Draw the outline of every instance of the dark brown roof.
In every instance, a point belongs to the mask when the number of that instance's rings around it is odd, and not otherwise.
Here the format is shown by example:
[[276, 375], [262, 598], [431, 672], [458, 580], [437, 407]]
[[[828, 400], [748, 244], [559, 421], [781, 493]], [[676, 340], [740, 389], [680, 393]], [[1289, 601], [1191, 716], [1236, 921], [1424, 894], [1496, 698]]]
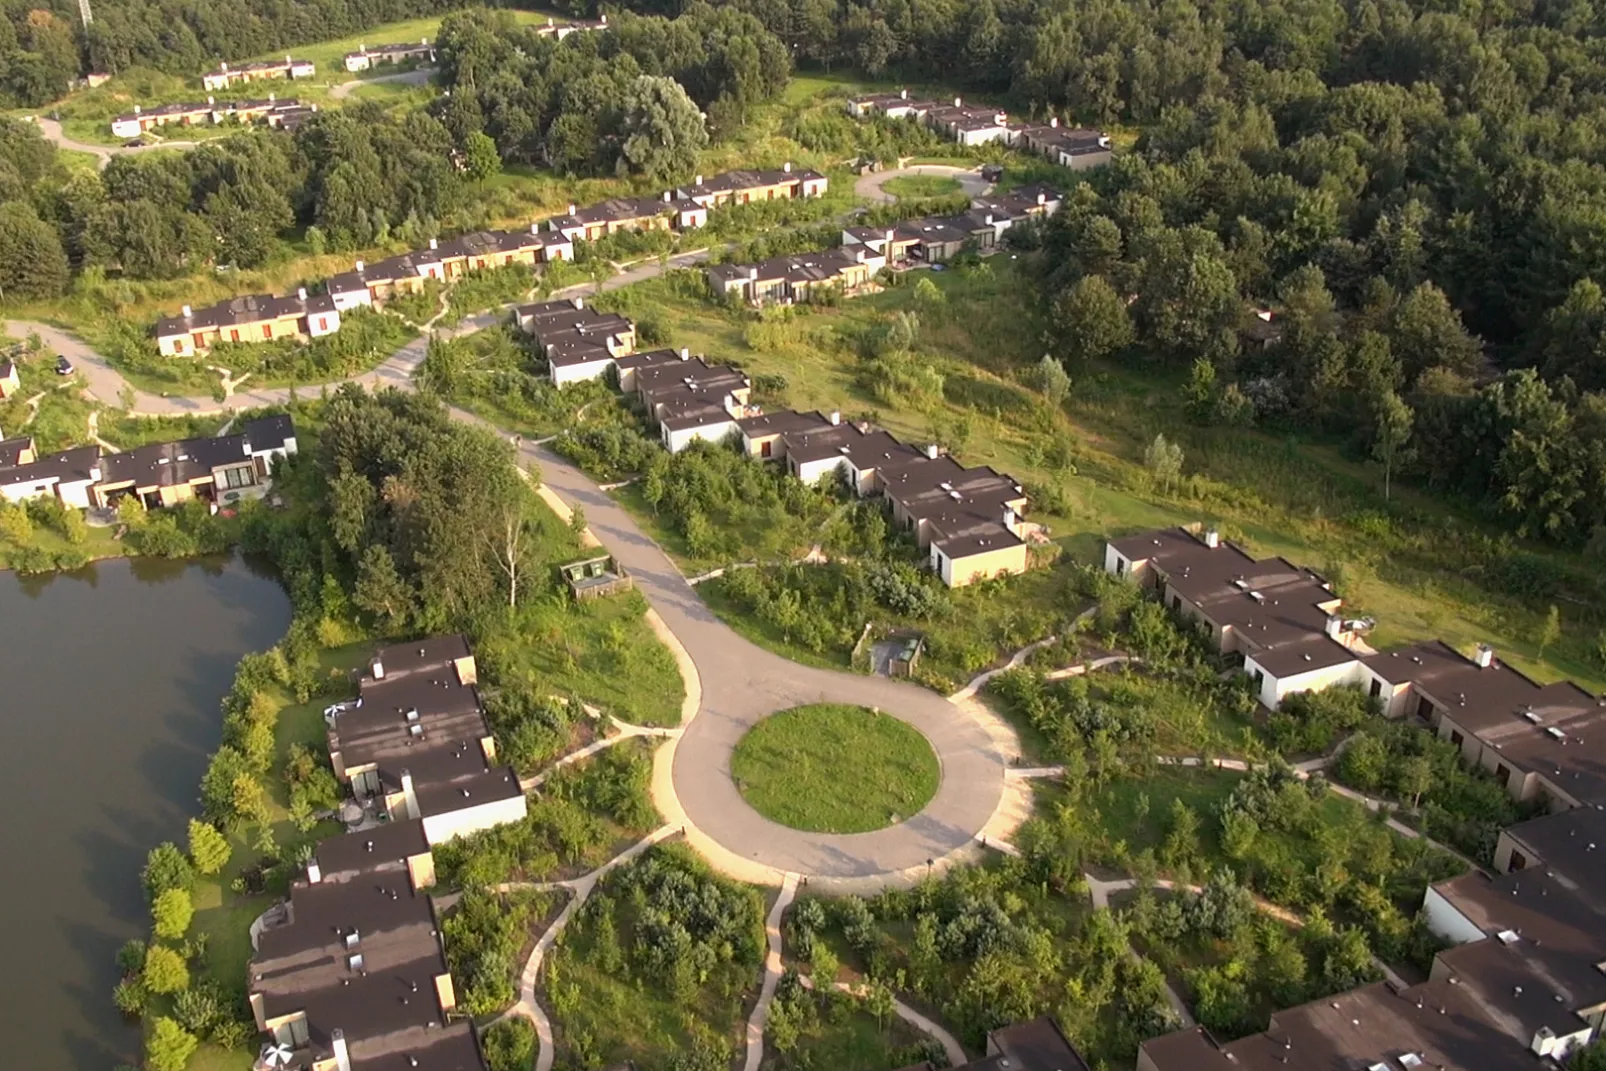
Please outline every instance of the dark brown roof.
[[180, 335], [198, 329], [212, 329], [334, 311], [332, 299], [327, 293], [304, 297], [294, 295], [279, 297], [271, 295], [245, 295], [205, 308], [191, 311], [190, 315], [158, 319], [155, 330], [157, 337]]
[[1596, 965], [1606, 960], [1606, 911], [1544, 867], [1533, 867], [1492, 878], [1475, 872], [1432, 887], [1488, 937], [1441, 953], [1439, 962], [1478, 997], [1498, 1022], [1521, 1023], [1520, 1037], [1528, 1038], [1545, 1026], [1562, 1035], [1579, 1030], [1577, 1013], [1606, 1002], [1606, 975]]
[[1089, 1071], [1087, 1064], [1052, 1018], [1045, 1016], [989, 1032], [987, 1046], [1008, 1061], [1004, 1066], [1017, 1071]]
[[1539, 699], [1540, 686], [1519, 671], [1496, 658], [1486, 669], [1442, 641], [1431, 641], [1378, 653], [1363, 660], [1368, 669], [1392, 685], [1411, 684], [1444, 707], [1453, 719], [1469, 731], [1477, 733], [1484, 727], [1500, 724], [1517, 715], [1517, 711]]
[[504, 767], [486, 769], [483, 764], [483, 756], [475, 745], [473, 752], [465, 752], [462, 762], [474, 771], [451, 779], [436, 775], [417, 785], [416, 794], [421, 816], [427, 818], [489, 803], [516, 798], [523, 794], [517, 779], [511, 769]]
[[806, 413], [789, 410], [780, 410], [738, 420], [739, 426], [748, 437], [757, 438], [832, 426], [831, 418], [817, 411]]
[[[447, 970], [430, 898], [413, 891], [406, 872], [385, 872], [354, 882], [299, 883], [291, 888], [289, 923], [262, 930], [250, 968], [250, 992], [263, 994], [265, 1015], [270, 1018], [304, 1009], [315, 1028], [345, 1031], [349, 1044], [441, 1019], [432, 979]], [[354, 966], [352, 956], [362, 956]]]
[[441, 1029], [427, 1030], [423, 1038], [397, 1037], [386, 1051], [351, 1059], [353, 1071], [484, 1071], [484, 1064], [472, 1023], [464, 1021], [453, 1023]]
[[52, 480], [62, 483], [79, 483], [94, 481], [100, 471], [102, 455], [99, 446], [84, 446], [40, 456], [33, 462], [8, 468], [0, 468], [0, 486], [6, 486]]
[[1529, 866], [1536, 864], [1535, 853], [1545, 868], [1581, 895], [1606, 909], [1606, 809], [1595, 803], [1529, 820], [1507, 828], [1506, 833], [1528, 848]]
[[354, 877], [402, 866], [407, 859], [431, 851], [419, 819], [388, 822], [370, 829], [328, 838], [317, 845], [315, 855], [324, 882], [349, 880]]

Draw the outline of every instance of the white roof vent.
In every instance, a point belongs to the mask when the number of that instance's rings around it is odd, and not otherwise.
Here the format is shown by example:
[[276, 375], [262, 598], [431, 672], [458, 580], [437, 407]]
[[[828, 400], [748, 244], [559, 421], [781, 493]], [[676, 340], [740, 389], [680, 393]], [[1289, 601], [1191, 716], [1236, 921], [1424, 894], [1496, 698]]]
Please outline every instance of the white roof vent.
[[355, 948], [359, 941], [359, 932], [355, 929], [345, 935], [344, 939], [345, 947], [350, 948]]
[[1498, 939], [1504, 944], [1508, 946], [1513, 945], [1519, 941], [1519, 936], [1515, 931], [1507, 929], [1499, 931], [1497, 935]]
[[348, 965], [351, 970], [356, 971], [362, 971], [364, 964], [364, 959], [361, 953], [351, 955], [348, 959]]
[[1410, 1069], [1422, 1066], [1424, 1060], [1419, 1054], [1407, 1052], [1398, 1057], [1399, 1063], [1405, 1068]]
[[1552, 726], [1545, 729], [1546, 733], [1559, 742], [1565, 742], [1566, 738], [1565, 732], [1560, 728]]
[[406, 714], [406, 721], [410, 722], [414, 722], [418, 721], [420, 716], [418, 711], [415, 707], [414, 709], [409, 709]]

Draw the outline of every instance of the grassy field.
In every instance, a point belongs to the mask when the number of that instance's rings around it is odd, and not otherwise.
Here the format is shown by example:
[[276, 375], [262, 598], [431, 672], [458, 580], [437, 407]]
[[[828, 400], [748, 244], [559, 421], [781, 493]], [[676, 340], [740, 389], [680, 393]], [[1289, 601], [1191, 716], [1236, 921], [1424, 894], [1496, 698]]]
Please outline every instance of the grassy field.
[[914, 1047], [927, 1037], [894, 1015], [883, 1025], [859, 1003], [845, 996], [837, 997], [819, 1019], [803, 1031], [791, 1051], [781, 1054], [768, 1039], [760, 1071], [888, 1071], [904, 1062]]
[[894, 717], [860, 707], [817, 703], [781, 712], [760, 722], [739, 742], [732, 759], [732, 774], [744, 798], [766, 817], [793, 828], [828, 833], [867, 833], [913, 816], [931, 800], [940, 782], [940, 767], [930, 745], [918, 731]]
[[917, 199], [949, 196], [961, 192], [962, 186], [957, 179], [945, 176], [916, 174], [900, 176], [887, 180], [882, 187], [884, 192], [902, 199]]

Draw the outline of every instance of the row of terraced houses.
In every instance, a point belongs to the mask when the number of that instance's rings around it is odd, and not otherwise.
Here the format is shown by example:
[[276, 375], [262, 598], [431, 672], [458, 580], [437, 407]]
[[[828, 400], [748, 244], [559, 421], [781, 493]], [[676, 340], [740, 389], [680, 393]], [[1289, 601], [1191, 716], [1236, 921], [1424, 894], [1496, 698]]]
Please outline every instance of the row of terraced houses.
[[1173, 612], [1205, 629], [1218, 652], [1240, 655], [1263, 706], [1275, 709], [1288, 695], [1348, 684], [1365, 690], [1390, 718], [1407, 718], [1458, 748], [1465, 762], [1487, 771], [1514, 799], [1544, 802], [1549, 813], [1501, 832], [1491, 873], [1474, 872], [1427, 888], [1423, 906], [1429, 927], [1452, 945], [1435, 958], [1429, 980], [1416, 985], [1379, 983], [1274, 1014], [1267, 1032], [1222, 1044], [1200, 1027], [1149, 1040], [1140, 1049], [1138, 1071], [1283, 1071], [1288, 1067], [1365, 1068], [1371, 1071], [1490, 1071], [1550, 1067], [1595, 1039], [1606, 1021], [1606, 701], [1569, 681], [1541, 684], [1501, 660], [1487, 644], [1468, 657], [1440, 640], [1378, 651], [1365, 642], [1372, 622], [1344, 616], [1342, 601], [1322, 575], [1280, 557], [1258, 558], [1209, 529], [1171, 528], [1109, 541], [1104, 569], [1151, 589]]
[[433, 848], [448, 839], [524, 819], [528, 803], [514, 771], [500, 764], [478, 691], [475, 659], [463, 636], [453, 635], [383, 647], [362, 675], [356, 697], [325, 710], [329, 751], [336, 776], [350, 793], [347, 833], [321, 842], [283, 900], [253, 924], [246, 991], [271, 1066], [304, 1071], [482, 1071], [485, 1066], [472, 1020], [459, 1012], [441, 929], [442, 907], [428, 893], [436, 882]]
[[785, 465], [791, 475], [808, 485], [839, 478], [856, 496], [882, 498], [888, 503], [895, 525], [913, 535], [935, 574], [951, 587], [1026, 570], [1030, 544], [1046, 538], [1038, 526], [1024, 520], [1029, 499], [1019, 482], [986, 466], [965, 467], [934, 445], [913, 446], [867, 424], [842, 421], [840, 413], [767, 412], [750, 402], [752, 380], [741, 370], [692, 356], [687, 349], [635, 351], [635, 325], [626, 317], [588, 307], [582, 298], [521, 306], [514, 311], [515, 321], [545, 357], [554, 383], [565, 384], [607, 377], [635, 401], [667, 451], [677, 453], [698, 441], [738, 444], [745, 455]]
[[906, 89], [895, 93], [876, 94], [848, 99], [847, 108], [854, 117], [877, 116], [888, 119], [904, 119], [919, 122], [960, 144], [970, 146], [998, 143], [1035, 153], [1071, 170], [1083, 170], [1107, 164], [1113, 157], [1110, 137], [1101, 130], [1062, 127], [1056, 117], [1043, 124], [1012, 123], [1003, 110], [991, 105], [967, 104], [958, 96], [949, 103], [911, 98]]
[[253, 343], [288, 338], [305, 340], [333, 334], [340, 329], [341, 313], [362, 306], [381, 306], [392, 296], [419, 292], [432, 282], [447, 282], [473, 271], [523, 264], [533, 266], [572, 259], [575, 241], [594, 241], [623, 231], [690, 230], [706, 225], [709, 211], [727, 206], [782, 199], [821, 197], [829, 186], [825, 176], [786, 164], [781, 169], [732, 171], [664, 192], [661, 197], [616, 198], [585, 207], [570, 205], [567, 212], [519, 231], [478, 231], [445, 241], [430, 240], [428, 247], [372, 264], [358, 260], [352, 270], [329, 279], [322, 294], [300, 289], [294, 296], [244, 295], [200, 310], [184, 305], [178, 316], [159, 318], [154, 332], [161, 354], [192, 357], [219, 342]]
[[1053, 215], [1064, 203], [1064, 193], [1044, 184], [1030, 184], [1007, 192], [974, 198], [967, 212], [951, 216], [921, 217], [886, 227], [853, 226], [842, 231], [838, 249], [782, 256], [761, 262], [715, 264], [704, 271], [714, 295], [755, 305], [803, 303], [819, 299], [824, 292], [852, 296], [862, 292], [883, 269], [898, 271], [945, 263], [969, 248], [985, 255], [998, 248], [1008, 230], [1017, 224]]

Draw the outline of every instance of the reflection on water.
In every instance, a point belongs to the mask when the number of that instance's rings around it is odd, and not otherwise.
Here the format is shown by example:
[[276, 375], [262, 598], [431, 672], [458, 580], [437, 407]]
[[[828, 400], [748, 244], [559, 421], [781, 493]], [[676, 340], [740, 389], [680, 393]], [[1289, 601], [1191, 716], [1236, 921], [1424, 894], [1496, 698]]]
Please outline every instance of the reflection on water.
[[7, 862], [0, 901], [0, 1034], [7, 1049], [0, 1065], [32, 1071], [106, 1071], [137, 1054], [138, 1039], [110, 1005], [115, 949], [149, 925], [137, 874], [150, 847], [167, 838], [183, 843], [185, 823], [196, 810], [197, 782], [220, 735], [219, 703], [241, 654], [276, 643], [289, 624], [289, 603], [269, 571], [235, 556], [187, 562], [153, 559], [100, 563], [70, 574], [24, 577], [0, 571], [0, 814], [0, 858]]

